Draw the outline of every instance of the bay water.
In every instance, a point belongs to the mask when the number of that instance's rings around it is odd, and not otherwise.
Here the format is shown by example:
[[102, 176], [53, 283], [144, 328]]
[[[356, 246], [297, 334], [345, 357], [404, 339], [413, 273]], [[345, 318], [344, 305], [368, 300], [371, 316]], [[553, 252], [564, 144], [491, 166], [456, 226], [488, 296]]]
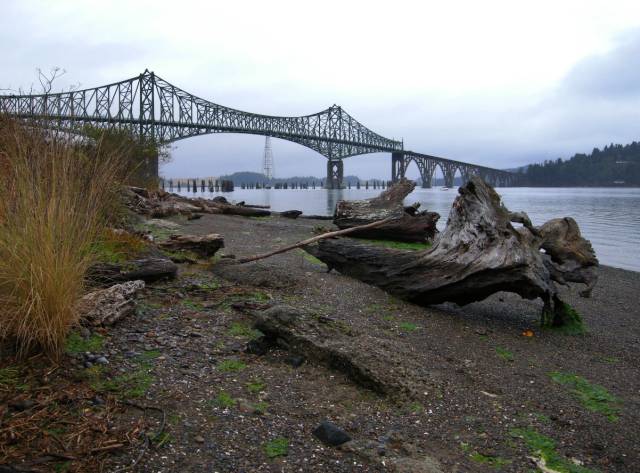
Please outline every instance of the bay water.
[[[577, 221], [584, 236], [591, 241], [601, 264], [640, 272], [640, 188], [530, 188], [496, 188], [508, 210], [528, 213], [534, 225], [539, 225], [553, 218], [571, 216]], [[339, 190], [315, 189], [237, 189], [233, 192], [226, 193], [194, 192], [181, 191], [182, 196], [212, 198], [220, 194], [234, 202], [244, 201], [248, 204], [269, 205], [273, 211], [300, 210], [306, 214], [332, 215], [337, 201], [369, 198], [379, 194], [381, 189], [343, 189]], [[441, 231], [446, 224], [448, 214], [457, 192], [456, 188], [445, 190], [441, 188], [422, 189], [417, 187], [404, 201], [408, 205], [418, 201], [421, 205], [420, 210], [437, 211], [441, 216], [438, 227]]]

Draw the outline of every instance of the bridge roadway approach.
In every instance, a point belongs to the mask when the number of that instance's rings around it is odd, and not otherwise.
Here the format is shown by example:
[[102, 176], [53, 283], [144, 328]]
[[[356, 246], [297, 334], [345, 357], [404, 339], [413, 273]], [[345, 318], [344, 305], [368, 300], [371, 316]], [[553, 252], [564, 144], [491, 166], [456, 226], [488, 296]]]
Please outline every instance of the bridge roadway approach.
[[[316, 151], [327, 158], [327, 171], [326, 188], [340, 188], [343, 184], [343, 160], [351, 156], [371, 153], [388, 152], [392, 154], [392, 177], [394, 181], [403, 177], [409, 164], [415, 161], [422, 176], [423, 186], [430, 187], [437, 166], [441, 169], [447, 187], [453, 186], [456, 172], [465, 180], [472, 174], [478, 174], [492, 185], [512, 185], [517, 175], [508, 172], [405, 150], [403, 142], [386, 138], [368, 129], [336, 105], [315, 114], [297, 117], [284, 117], [261, 115], [233, 109], [202, 99], [174, 86], [147, 70], [137, 77], [91, 89], [36, 95], [0, 95], [0, 112], [19, 119], [34, 121], [40, 126], [66, 130], [81, 134], [84, 126], [125, 129], [142, 138], [165, 144], [193, 136], [214, 133], [244, 133], [275, 137], [300, 144]], [[157, 161], [154, 168], [157, 175]]]

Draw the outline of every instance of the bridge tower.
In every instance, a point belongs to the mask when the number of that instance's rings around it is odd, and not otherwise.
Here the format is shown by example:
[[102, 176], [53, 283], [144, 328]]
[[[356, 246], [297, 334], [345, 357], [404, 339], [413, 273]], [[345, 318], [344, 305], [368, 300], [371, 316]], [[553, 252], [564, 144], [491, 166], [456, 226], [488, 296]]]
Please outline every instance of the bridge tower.
[[343, 163], [342, 159], [333, 159], [329, 158], [327, 162], [327, 177], [326, 181], [325, 188], [330, 189], [339, 189], [344, 188], [343, 181], [344, 170]]
[[263, 173], [268, 179], [272, 179], [274, 176], [274, 168], [273, 155], [271, 145], [270, 137], [266, 135], [265, 140], [265, 144], [263, 158]]

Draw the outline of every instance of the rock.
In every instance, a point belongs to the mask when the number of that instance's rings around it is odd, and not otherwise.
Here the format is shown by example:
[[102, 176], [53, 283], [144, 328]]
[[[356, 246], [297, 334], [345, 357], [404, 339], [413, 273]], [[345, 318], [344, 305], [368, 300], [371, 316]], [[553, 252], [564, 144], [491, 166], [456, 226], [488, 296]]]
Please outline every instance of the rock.
[[16, 411], [21, 412], [31, 408], [37, 404], [32, 400], [29, 399], [25, 400], [16, 401], [9, 403], [9, 407]]
[[287, 210], [289, 211], [284, 211], [280, 213], [280, 216], [287, 218], [295, 219], [299, 217], [303, 212], [298, 210]]
[[198, 443], [204, 443], [205, 441], [205, 440], [202, 436], [198, 435], [194, 437], [194, 441]]
[[107, 358], [103, 356], [99, 357], [94, 361], [98, 364], [103, 365], [109, 364], [109, 362]]
[[213, 233], [202, 236], [188, 235], [171, 235], [170, 239], [166, 241], [158, 243], [158, 247], [173, 251], [186, 251], [194, 253], [203, 258], [208, 258], [214, 255], [219, 249], [224, 247], [224, 240], [222, 236], [218, 234]]
[[77, 308], [84, 323], [94, 326], [107, 325], [112, 325], [121, 319], [135, 313], [135, 297], [138, 291], [145, 287], [144, 281], [130, 281], [122, 284], [117, 284], [106, 289], [97, 290], [86, 295], [79, 301]]
[[301, 367], [305, 360], [306, 359], [302, 356], [297, 355], [293, 355], [286, 358], [285, 361], [287, 363], [293, 367], [296, 368]]
[[262, 356], [266, 354], [270, 347], [270, 343], [266, 337], [261, 337], [254, 339], [250, 340], [246, 345], [245, 350], [246, 353], [253, 354], [258, 356]]
[[262, 332], [270, 343], [290, 352], [293, 356], [301, 356], [305, 359], [312, 360], [343, 373], [358, 385], [382, 395], [390, 395], [398, 398], [416, 391], [409, 377], [390, 367], [399, 362], [394, 353], [382, 346], [368, 346], [366, 353], [354, 345], [354, 334], [347, 325], [328, 318], [321, 318], [316, 315], [285, 305], [277, 305], [262, 311], [245, 311], [255, 318], [254, 327]]
[[339, 446], [351, 440], [351, 437], [343, 430], [334, 424], [328, 421], [324, 421], [313, 431], [313, 435], [328, 446]]
[[103, 405], [105, 404], [105, 400], [101, 397], [97, 395], [91, 399], [91, 402], [95, 405]]
[[85, 361], [87, 362], [84, 362], [84, 367], [87, 368], [91, 368], [93, 365], [93, 363], [89, 361]]
[[197, 213], [192, 213], [193, 214], [189, 214], [187, 217], [188, 220], [198, 220], [198, 219], [202, 218], [203, 214]]

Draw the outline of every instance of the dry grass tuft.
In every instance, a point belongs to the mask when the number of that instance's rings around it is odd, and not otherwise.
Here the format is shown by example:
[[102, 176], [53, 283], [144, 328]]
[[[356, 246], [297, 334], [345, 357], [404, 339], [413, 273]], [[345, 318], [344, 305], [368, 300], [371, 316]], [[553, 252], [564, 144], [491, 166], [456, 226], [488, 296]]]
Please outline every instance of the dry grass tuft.
[[19, 354], [25, 355], [35, 350], [41, 350], [54, 358], [62, 352], [69, 328], [77, 321], [76, 302], [83, 293], [85, 272], [93, 260], [93, 246], [103, 231], [117, 198], [118, 188], [125, 170], [125, 164], [114, 151], [108, 154], [101, 152], [99, 145], [88, 145], [63, 135], [47, 133], [0, 118], [0, 251], [0, 341], [13, 341]]

